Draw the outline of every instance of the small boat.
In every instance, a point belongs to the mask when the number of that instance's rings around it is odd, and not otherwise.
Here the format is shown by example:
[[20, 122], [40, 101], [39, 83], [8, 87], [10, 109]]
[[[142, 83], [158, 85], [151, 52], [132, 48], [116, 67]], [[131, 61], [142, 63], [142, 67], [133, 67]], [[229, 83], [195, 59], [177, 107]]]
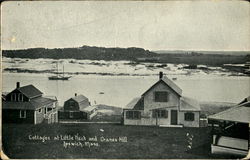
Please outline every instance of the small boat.
[[70, 80], [68, 79], [72, 77], [70, 76], [66, 76], [68, 77], [64, 76], [60, 76], [59, 75], [55, 76], [51, 76], [47, 78], [50, 80]]
[[57, 66], [57, 75], [53, 76], [49, 76], [48, 79], [51, 80], [70, 80], [68, 79], [72, 77], [70, 76], [64, 76], [64, 65], [63, 68], [63, 75], [59, 75], [58, 70], [58, 63]]
[[177, 80], [177, 78], [175, 77], [173, 78], [171, 79], [173, 80]]

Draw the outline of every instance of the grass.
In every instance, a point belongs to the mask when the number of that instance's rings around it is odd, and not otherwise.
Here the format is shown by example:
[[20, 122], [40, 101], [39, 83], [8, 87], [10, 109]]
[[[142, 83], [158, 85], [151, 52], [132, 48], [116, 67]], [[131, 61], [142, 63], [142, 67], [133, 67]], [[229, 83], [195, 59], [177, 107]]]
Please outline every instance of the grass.
[[[120, 124], [54, 124], [50, 125], [46, 124], [31, 125], [25, 124], [3, 124], [2, 129], [2, 137], [3, 149], [6, 155], [10, 158], [38, 159], [63, 158], [109, 158], [127, 158], [132, 159], [136, 158], [145, 159], [159, 158], [170, 159], [172, 158], [177, 159], [183, 158], [187, 159], [192, 158], [200, 159], [217, 158], [229, 158], [221, 155], [216, 157], [210, 154], [211, 129], [209, 127], [195, 128], [164, 128], [144, 126], [124, 126]], [[87, 136], [85, 137], [97, 136], [99, 139], [101, 136], [110, 138], [127, 137], [128, 141], [127, 143], [117, 142], [112, 142], [106, 143], [98, 141], [99, 147], [77, 147], [63, 148], [63, 141], [56, 141], [52, 140], [43, 142], [39, 141], [29, 140], [29, 135], [36, 135], [47, 136], [52, 138], [59, 134], [62, 135], [71, 135], [73, 136], [77, 134]], [[121, 109], [120, 108], [105, 106], [98, 106], [98, 109], [107, 109], [116, 110], [115, 114], [107, 115], [100, 113], [92, 121], [98, 121], [120, 122], [121, 117], [120, 113]], [[214, 114], [234, 104], [202, 103], [202, 113], [206, 115]], [[189, 141], [188, 140], [187, 133], [194, 136], [192, 140], [192, 148], [188, 148]]]
[[[3, 147], [5, 154], [12, 158], [92, 158], [167, 158], [211, 158], [210, 151], [210, 137], [208, 136], [210, 132], [210, 128], [165, 128], [141, 126], [126, 126], [114, 124], [54, 124], [50, 125], [44, 124], [35, 125], [19, 124], [20, 125], [12, 124], [3, 125]], [[102, 137], [116, 138], [126, 136], [128, 141], [126, 143], [118, 142], [106, 142], [106, 143], [98, 141], [100, 147], [77, 147], [63, 148], [63, 141], [56, 141], [52, 140], [43, 142], [39, 141], [29, 140], [29, 135], [37, 135], [53, 137], [59, 134], [64, 135], [71, 135], [73, 136], [77, 134], [89, 137], [93, 136]], [[194, 137], [192, 141], [192, 149], [188, 149], [188, 139], [186, 135], [187, 133], [192, 134]]]

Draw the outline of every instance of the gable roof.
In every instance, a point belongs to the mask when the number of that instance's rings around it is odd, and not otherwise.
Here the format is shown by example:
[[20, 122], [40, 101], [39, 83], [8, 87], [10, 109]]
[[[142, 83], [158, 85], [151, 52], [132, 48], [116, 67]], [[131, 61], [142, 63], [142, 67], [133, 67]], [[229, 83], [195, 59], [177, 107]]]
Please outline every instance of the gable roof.
[[82, 95], [78, 95], [71, 98], [72, 99], [79, 103], [83, 101], [88, 100], [88, 98]]
[[162, 82], [168, 86], [180, 96], [182, 95], [182, 91], [181, 88], [180, 88], [173, 82], [165, 76], [158, 81], [145, 92], [141, 95], [144, 95], [157, 85], [158, 83]]
[[198, 111], [202, 110], [200, 109], [200, 105], [198, 101], [194, 99], [186, 97], [181, 97], [180, 100], [180, 111]]
[[17, 88], [15, 89], [19, 91], [29, 98], [33, 98], [39, 96], [43, 94], [42, 92], [32, 85], [29, 85], [25, 86]]
[[135, 98], [127, 104], [124, 108], [124, 109], [128, 109], [141, 110], [144, 108], [143, 98], [139, 97], [137, 97]]
[[7, 101], [3, 101], [3, 106], [2, 104], [3, 109], [16, 109], [31, 110], [35, 110], [39, 108], [44, 107], [44, 106], [52, 103], [56, 101], [56, 100], [48, 98], [40, 97], [36, 97], [38, 98], [34, 98], [27, 102], [21, 102]]
[[89, 106], [85, 107], [81, 107], [80, 110], [81, 111], [89, 113], [95, 109], [96, 109], [96, 106]]

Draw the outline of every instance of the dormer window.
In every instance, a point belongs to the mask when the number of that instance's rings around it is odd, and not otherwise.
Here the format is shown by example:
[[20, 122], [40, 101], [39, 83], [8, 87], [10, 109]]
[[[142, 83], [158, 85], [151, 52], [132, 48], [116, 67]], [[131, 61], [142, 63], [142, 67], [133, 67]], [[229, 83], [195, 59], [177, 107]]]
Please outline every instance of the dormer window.
[[21, 102], [23, 101], [23, 95], [24, 94], [20, 93], [18, 95], [18, 101], [22, 101]]
[[12, 93], [11, 96], [11, 101], [17, 101], [16, 93]]

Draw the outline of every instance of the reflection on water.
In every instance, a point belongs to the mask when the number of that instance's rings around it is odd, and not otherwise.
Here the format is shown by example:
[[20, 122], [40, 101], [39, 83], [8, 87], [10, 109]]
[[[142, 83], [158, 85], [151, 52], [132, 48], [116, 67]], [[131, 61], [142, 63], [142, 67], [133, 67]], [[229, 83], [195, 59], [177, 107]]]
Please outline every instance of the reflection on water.
[[[74, 96], [74, 93], [82, 94], [89, 98], [92, 103], [103, 104], [121, 107], [125, 106], [132, 98], [139, 96], [158, 80], [158, 76], [111, 76], [89, 75], [78, 75], [72, 78], [68, 81], [54, 81], [48, 80], [48, 75], [46, 74], [11, 73], [3, 73], [3, 92], [8, 92], [14, 89], [18, 80], [22, 85], [32, 84], [42, 91], [46, 95], [50, 96], [54, 95], [57, 96], [60, 105], [63, 105], [64, 101], [73, 96]], [[183, 91], [183, 95], [195, 98], [201, 101], [207, 101], [230, 102], [237, 103], [246, 97], [250, 95], [250, 77], [231, 77], [211, 75], [198, 75], [194, 76], [176, 75], [177, 79], [175, 83], [181, 87]], [[174, 78], [170, 76], [169, 78]]]

